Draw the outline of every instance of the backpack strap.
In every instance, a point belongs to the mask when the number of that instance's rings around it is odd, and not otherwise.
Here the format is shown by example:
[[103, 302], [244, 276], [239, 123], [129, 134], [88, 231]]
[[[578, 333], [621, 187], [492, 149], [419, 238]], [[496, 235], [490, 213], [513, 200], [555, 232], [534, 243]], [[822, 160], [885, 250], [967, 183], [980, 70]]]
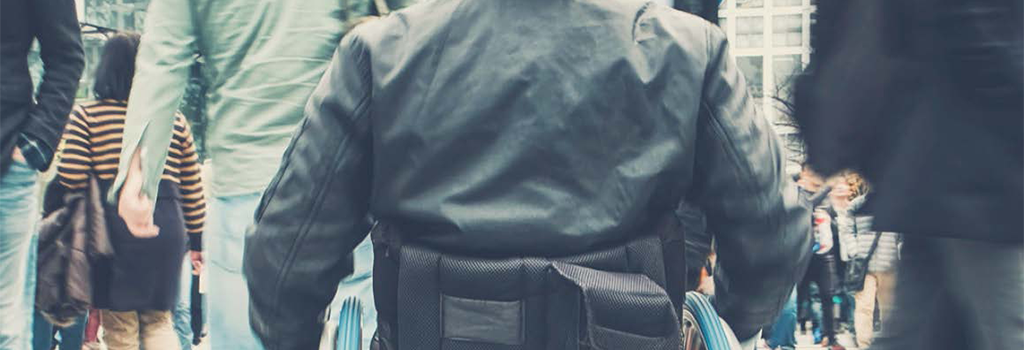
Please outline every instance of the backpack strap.
[[865, 259], [866, 261], [870, 261], [870, 260], [874, 253], [879, 243], [880, 238], [883, 232], [879, 231], [880, 232], [877, 232], [872, 244]]

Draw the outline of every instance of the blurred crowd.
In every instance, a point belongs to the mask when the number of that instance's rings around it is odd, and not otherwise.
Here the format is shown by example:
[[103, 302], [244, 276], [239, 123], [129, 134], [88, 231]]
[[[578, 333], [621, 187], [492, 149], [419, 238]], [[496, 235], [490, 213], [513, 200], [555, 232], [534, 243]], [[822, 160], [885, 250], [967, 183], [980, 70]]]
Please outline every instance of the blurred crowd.
[[[810, 64], [794, 85], [794, 116], [808, 153], [798, 175], [786, 176], [781, 143], [756, 109], [708, 2], [571, 1], [339, 1], [152, 0], [143, 33], [109, 34], [95, 68], [92, 99], [73, 98], [85, 65], [75, 4], [72, 0], [4, 0], [2, 15], [0, 115], [0, 350], [105, 349], [317, 349], [687, 349], [685, 312], [704, 317], [694, 300], [708, 300], [739, 348], [795, 349], [802, 333], [828, 349], [1024, 349], [1024, 15], [1020, 0], [880, 0], [819, 2]], [[207, 92], [206, 159], [201, 161], [191, 123], [178, 111], [195, 60], [202, 59]], [[44, 72], [34, 83], [25, 57], [37, 41]]]

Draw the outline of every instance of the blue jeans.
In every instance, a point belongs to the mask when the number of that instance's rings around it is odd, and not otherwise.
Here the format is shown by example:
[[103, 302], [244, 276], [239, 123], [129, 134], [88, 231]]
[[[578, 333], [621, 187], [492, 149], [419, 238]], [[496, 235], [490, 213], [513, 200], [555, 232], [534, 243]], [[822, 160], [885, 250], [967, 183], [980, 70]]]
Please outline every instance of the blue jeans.
[[[354, 264], [353, 274], [342, 281], [338, 288], [338, 292], [331, 304], [332, 318], [337, 320], [356, 319], [360, 320], [361, 336], [361, 349], [369, 349], [371, 340], [376, 329], [377, 321], [372, 284], [372, 273], [374, 253], [369, 235], [364, 241], [359, 244], [353, 252]], [[353, 340], [342, 335], [351, 333], [341, 329], [345, 326], [344, 322], [339, 327], [337, 341], [337, 350], [348, 350], [352, 349]], [[359, 307], [346, 309], [341, 306], [348, 297], [356, 297]], [[354, 314], [342, 315], [343, 312], [356, 312], [362, 310], [357, 319]]]
[[785, 305], [777, 320], [772, 327], [772, 331], [767, 340], [768, 346], [772, 348], [779, 347], [785, 347], [794, 348], [796, 344], [795, 334], [797, 318], [797, 299], [796, 290], [794, 290]]
[[[207, 306], [210, 331], [209, 339], [210, 349], [241, 350], [254, 350], [262, 348], [249, 325], [249, 295], [242, 271], [242, 260], [246, 228], [252, 224], [255, 211], [261, 197], [260, 193], [243, 195], [215, 197], [208, 202], [208, 224], [204, 239], [207, 265]], [[342, 281], [331, 310], [340, 310], [341, 302], [348, 296], [354, 295], [359, 297], [362, 308], [363, 349], [368, 349], [370, 340], [376, 329], [376, 313], [373, 300], [372, 279], [373, 249], [368, 237], [354, 251], [355, 266], [353, 275]]]
[[[60, 349], [64, 349], [77, 350], [82, 348], [86, 322], [88, 318], [87, 314], [79, 318], [72, 326], [58, 329]], [[48, 322], [40, 313], [36, 312], [34, 317], [33, 332], [33, 350], [50, 350], [53, 346], [53, 325]]]
[[0, 180], [0, 350], [22, 350], [31, 348], [31, 337], [35, 290], [34, 276], [35, 272], [35, 258], [31, 252], [35, 235], [35, 225], [38, 220], [36, 182], [37, 172], [22, 162], [14, 162], [9, 170]]
[[260, 192], [242, 195], [214, 197], [208, 202], [206, 230], [204, 240], [207, 264], [206, 275], [209, 329], [209, 343], [211, 349], [224, 350], [257, 350], [262, 348], [250, 326], [249, 319], [249, 296], [247, 286], [242, 271], [242, 262], [244, 242], [247, 227], [253, 223], [255, 209], [258, 205], [261, 197]]
[[178, 302], [172, 312], [175, 331], [178, 336], [182, 349], [191, 349], [193, 334], [191, 323], [191, 302], [192, 266], [190, 256], [186, 254], [182, 269], [179, 290]]

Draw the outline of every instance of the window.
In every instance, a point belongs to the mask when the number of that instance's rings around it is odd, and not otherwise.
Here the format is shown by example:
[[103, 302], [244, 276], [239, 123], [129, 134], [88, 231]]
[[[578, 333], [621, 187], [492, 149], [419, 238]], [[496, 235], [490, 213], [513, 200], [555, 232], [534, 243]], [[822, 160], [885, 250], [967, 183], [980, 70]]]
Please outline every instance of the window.
[[793, 47], [802, 45], [802, 14], [795, 14], [793, 15], [782, 15], [773, 17], [773, 47]]
[[764, 0], [736, 0], [736, 7], [739, 8], [762, 8]]
[[135, 14], [130, 11], [126, 11], [122, 13], [122, 23], [120, 23], [120, 29], [125, 29], [127, 30], [134, 29], [135, 21]]
[[[788, 92], [792, 86], [792, 81], [798, 73], [802, 70], [801, 55], [777, 55], [773, 57], [773, 69], [775, 84], [777, 88], [780, 92]], [[787, 96], [779, 96], [783, 98]]]
[[802, 5], [803, 0], [774, 0], [773, 3], [774, 7], [785, 7], [798, 6]]
[[757, 16], [759, 17], [738, 17], [736, 20], [736, 44], [737, 48], [757, 48], [764, 47], [764, 17]]
[[[779, 134], [794, 134], [798, 132], [790, 119], [791, 105], [784, 102], [792, 99], [793, 82], [803, 68], [803, 63], [812, 55], [811, 42], [817, 40], [813, 26], [816, 19], [816, 0], [722, 0], [719, 23], [728, 36], [733, 48], [732, 53], [737, 66], [744, 76], [754, 109], [774, 125]], [[793, 150], [790, 154], [798, 156], [801, 152], [795, 140], [787, 140]]]
[[134, 11], [134, 23], [132, 23], [132, 30], [137, 31], [142, 31], [144, 27], [144, 21], [146, 17], [146, 13], [144, 9], [138, 9]]
[[87, 12], [86, 16], [88, 21], [92, 24], [101, 26], [110, 27], [112, 20], [112, 14], [108, 11], [104, 11], [94, 10], [90, 12], [92, 13]]
[[813, 46], [817, 45], [819, 39], [816, 36], [816, 28], [819, 28], [816, 24], [817, 20], [817, 12], [811, 12], [809, 16], [810, 28], [809, 26], [810, 36], [810, 45]]
[[756, 105], [760, 105], [761, 98], [763, 97], [763, 56], [745, 56], [736, 58], [737, 63], [747, 82], [748, 88], [752, 96], [758, 101]]
[[791, 98], [794, 85], [797, 75], [802, 70], [801, 55], [775, 55], [772, 60], [774, 81], [774, 90], [771, 92], [773, 96], [773, 103], [776, 113], [776, 121], [786, 120], [786, 116], [791, 115], [793, 106]]

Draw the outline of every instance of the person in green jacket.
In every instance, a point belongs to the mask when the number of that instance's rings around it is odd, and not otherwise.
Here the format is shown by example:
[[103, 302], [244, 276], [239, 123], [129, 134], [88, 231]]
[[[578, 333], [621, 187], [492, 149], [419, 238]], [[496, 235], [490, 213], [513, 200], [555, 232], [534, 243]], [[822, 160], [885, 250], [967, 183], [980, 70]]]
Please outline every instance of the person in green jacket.
[[[184, 1], [154, 0], [150, 4], [138, 57], [135, 79], [128, 106], [123, 149], [115, 183], [107, 200], [119, 203], [119, 212], [133, 234], [142, 237], [157, 236], [160, 229], [153, 224], [152, 207], [167, 154], [175, 112], [182, 101], [192, 65], [200, 58], [203, 62], [203, 78], [209, 88], [206, 110], [209, 125], [205, 137], [210, 169], [210, 184], [207, 280], [211, 349], [260, 349], [248, 323], [248, 294], [241, 270], [245, 230], [251, 223], [261, 196], [279, 167], [281, 156], [302, 119], [306, 101], [327, 67], [346, 28], [377, 10], [373, 0], [312, 0], [298, 1], [190, 0]], [[364, 317], [368, 334], [375, 328], [375, 317]], [[371, 264], [370, 257], [356, 256], [358, 263]], [[373, 310], [372, 303], [364, 303], [364, 309]], [[370, 284], [367, 278], [353, 283]]]

